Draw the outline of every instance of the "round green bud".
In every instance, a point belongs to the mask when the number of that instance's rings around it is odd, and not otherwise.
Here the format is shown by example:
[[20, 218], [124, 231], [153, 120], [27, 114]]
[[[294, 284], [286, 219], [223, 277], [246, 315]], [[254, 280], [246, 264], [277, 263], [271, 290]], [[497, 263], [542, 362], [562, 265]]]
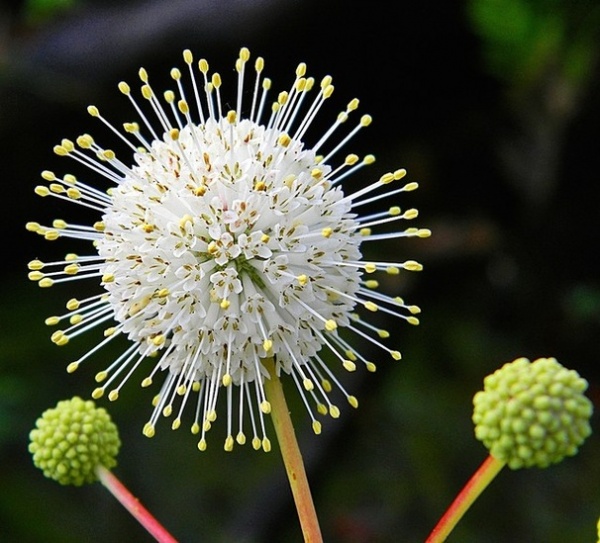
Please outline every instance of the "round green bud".
[[46, 477], [56, 480], [61, 484], [79, 486], [97, 481], [96, 467], [101, 465], [108, 469], [116, 466], [116, 458], [121, 444], [116, 426], [105, 409], [96, 407], [92, 400], [85, 401], [78, 397], [68, 400], [60, 401], [55, 408], [47, 409], [36, 422], [36, 427], [30, 433], [29, 451], [33, 454], [33, 463], [41, 469]]
[[592, 403], [584, 394], [589, 384], [576, 371], [567, 369], [553, 358], [541, 358], [531, 362], [524, 357], [505, 365], [484, 379], [484, 390], [475, 394], [473, 418], [476, 438], [484, 443], [493, 457], [506, 463], [512, 469], [535, 466], [546, 467], [576, 453], [579, 447], [591, 433], [589, 421], [593, 410]]

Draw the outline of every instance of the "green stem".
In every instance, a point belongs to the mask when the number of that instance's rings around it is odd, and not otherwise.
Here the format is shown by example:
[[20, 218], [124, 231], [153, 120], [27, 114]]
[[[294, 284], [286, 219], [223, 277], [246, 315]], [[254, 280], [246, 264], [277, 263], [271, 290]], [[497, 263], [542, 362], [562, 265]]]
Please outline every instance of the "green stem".
[[427, 539], [425, 543], [440, 543], [444, 542], [450, 533], [466, 512], [479, 496], [505, 465], [505, 462], [499, 460], [489, 455], [456, 497]]
[[304, 537], [305, 543], [322, 543], [322, 537], [301, 454], [295, 434], [280, 379], [276, 374], [274, 359], [264, 359], [263, 363], [270, 373], [270, 379], [265, 380], [265, 390], [267, 398], [271, 405], [271, 416], [279, 444], [299, 518]]
[[120, 481], [113, 473], [103, 466], [97, 466], [96, 471], [100, 481], [111, 493], [128, 511], [155, 539], [158, 543], [177, 543], [177, 540], [166, 531], [166, 530], [126, 487]]

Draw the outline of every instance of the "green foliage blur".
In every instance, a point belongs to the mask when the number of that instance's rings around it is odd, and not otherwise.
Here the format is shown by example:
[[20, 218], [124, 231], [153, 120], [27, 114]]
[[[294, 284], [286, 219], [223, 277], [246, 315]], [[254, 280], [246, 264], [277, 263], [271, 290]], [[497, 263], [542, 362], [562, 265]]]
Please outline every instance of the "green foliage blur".
[[[357, 411], [345, 406], [339, 421], [326, 421], [321, 436], [313, 436], [305, 411], [290, 383], [288, 396], [327, 543], [422, 542], [456, 494], [487, 454], [473, 435], [472, 398], [485, 376], [513, 358], [552, 356], [590, 381], [589, 397], [599, 411], [600, 268], [596, 254], [600, 230], [596, 199], [600, 156], [597, 148], [600, 115], [599, 6], [593, 0], [475, 0], [348, 5], [344, 0], [291, 2], [268, 0], [233, 3], [191, 0], [165, 1], [29, 1], [0, 7], [0, 143], [4, 212], [0, 215], [4, 257], [0, 333], [0, 542], [10, 543], [146, 542], [152, 540], [99, 484], [81, 488], [60, 487], [35, 468], [27, 451], [28, 435], [42, 411], [71, 396], [88, 397], [95, 385], [93, 377], [120, 353], [117, 345], [69, 376], [64, 368], [99, 340], [92, 332], [61, 348], [51, 344], [44, 318], [58, 312], [75, 292], [58, 286], [41, 291], [27, 279], [27, 262], [34, 258], [55, 258], [78, 247], [43, 240], [25, 231], [24, 222], [68, 218], [90, 221], [80, 210], [33, 195], [41, 170], [69, 173], [68, 166], [51, 152], [55, 142], [87, 132], [114, 142], [84, 111], [91, 102], [116, 124], [132, 120], [132, 112], [115, 87], [120, 80], [134, 81], [139, 66], [145, 66], [157, 87], [168, 84], [168, 72], [186, 47], [208, 60], [228, 81], [240, 45], [263, 57], [275, 89], [287, 88], [297, 63], [306, 60], [311, 76], [332, 75], [336, 90], [328, 109], [329, 121], [356, 95], [375, 121], [366, 136], [358, 135], [346, 152], [377, 154], [377, 162], [350, 182], [360, 185], [402, 166], [421, 187], [398, 203], [420, 209], [419, 226], [433, 229], [432, 239], [382, 244], [380, 253], [419, 260], [425, 271], [401, 277], [397, 294], [423, 308], [420, 327], [399, 326], [373, 314], [378, 326], [389, 329], [404, 358], [395, 363], [367, 344], [360, 351], [379, 365], [376, 374], [335, 372], [361, 403]], [[301, 541], [301, 535], [277, 446], [268, 455], [244, 446], [225, 454], [218, 423], [210, 433], [209, 449], [201, 454], [188, 430], [171, 431], [166, 422], [150, 441], [140, 433], [150, 414], [152, 391], [142, 390], [133, 379], [116, 402], [100, 401], [118, 425], [123, 443], [115, 473], [181, 542], [272, 543]], [[448, 541], [467, 543], [582, 543], [594, 540], [600, 508], [600, 439], [594, 433], [577, 456], [546, 470], [503, 471], [467, 514]]]

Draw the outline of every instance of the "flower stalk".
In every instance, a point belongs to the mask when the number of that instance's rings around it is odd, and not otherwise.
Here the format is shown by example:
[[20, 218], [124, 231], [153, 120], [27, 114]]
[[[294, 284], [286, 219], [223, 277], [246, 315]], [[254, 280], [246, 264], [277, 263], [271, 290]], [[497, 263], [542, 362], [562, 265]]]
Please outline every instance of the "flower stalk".
[[156, 519], [122, 483], [113, 473], [102, 465], [97, 465], [96, 472], [99, 480], [111, 493], [127, 510], [154, 538], [158, 543], [177, 543], [177, 541]]
[[301, 453], [298, 444], [280, 380], [275, 371], [275, 364], [273, 358], [263, 359], [263, 363], [270, 373], [270, 379], [265, 381], [265, 393], [271, 405], [271, 416], [283, 459], [304, 537], [305, 543], [319, 543], [323, 541]]
[[506, 464], [490, 455], [486, 459], [472, 476], [457, 496], [433, 530], [427, 539], [425, 543], [440, 543], [444, 542], [454, 528], [470, 507]]

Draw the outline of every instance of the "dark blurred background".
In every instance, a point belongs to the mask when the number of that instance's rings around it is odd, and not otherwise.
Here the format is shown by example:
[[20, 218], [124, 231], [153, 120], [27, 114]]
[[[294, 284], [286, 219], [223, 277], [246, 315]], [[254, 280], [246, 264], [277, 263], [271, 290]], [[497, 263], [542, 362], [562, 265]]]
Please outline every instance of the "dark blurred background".
[[[291, 387], [288, 395], [327, 543], [422, 542], [459, 489], [487, 454], [473, 436], [470, 401], [486, 375], [517, 356], [552, 356], [590, 380], [589, 396], [599, 406], [598, 336], [600, 332], [599, 186], [599, 49], [600, 6], [593, 0], [464, 0], [453, 2], [378, 2], [254, 0], [32, 0], [0, 5], [0, 147], [3, 251], [0, 339], [0, 541], [6, 543], [147, 542], [151, 539], [99, 484], [83, 488], [61, 487], [34, 468], [27, 450], [28, 434], [39, 414], [62, 398], [90, 394], [101, 360], [69, 376], [64, 367], [98, 340], [85, 336], [60, 349], [50, 343], [44, 317], [57, 313], [73, 292], [57, 287], [42, 292], [27, 279], [26, 263], [33, 258], [60, 257], [71, 249], [68, 243], [51, 244], [25, 231], [24, 222], [75, 217], [80, 210], [32, 194], [43, 168], [67, 174], [71, 165], [52, 154], [53, 144], [88, 131], [114, 141], [84, 110], [91, 102], [118, 125], [134, 116], [115, 86], [122, 78], [135, 83], [138, 66], [146, 66], [157, 89], [188, 47], [231, 83], [240, 46], [264, 57], [276, 91], [289, 88], [297, 62], [306, 61], [312, 76], [333, 75], [336, 91], [323, 117], [331, 119], [355, 95], [375, 122], [352, 142], [346, 152], [375, 153], [378, 161], [351, 182], [362, 183], [402, 166], [421, 189], [402, 198], [400, 206], [420, 208], [419, 226], [432, 228], [432, 239], [381, 246], [384, 251], [423, 262], [425, 271], [404, 278], [397, 293], [424, 308], [419, 328], [380, 323], [395, 330], [391, 341], [403, 351], [403, 360], [394, 364], [366, 345], [360, 349], [379, 364], [377, 374], [342, 376], [361, 403], [359, 410], [343, 409], [341, 420], [325, 425], [323, 435], [315, 437]], [[140, 430], [150, 413], [150, 393], [131, 384], [116, 403], [103, 402], [119, 426], [124, 443], [115, 472], [181, 542], [301, 542], [301, 534], [277, 447], [270, 454], [256, 453], [248, 445], [225, 454], [219, 430], [210, 435], [208, 452], [198, 453], [193, 435], [161, 425], [154, 440], [143, 438]], [[448, 541], [479, 542], [585, 543], [593, 541], [600, 508], [600, 439], [592, 435], [577, 456], [547, 470], [503, 471], [464, 518]]]

